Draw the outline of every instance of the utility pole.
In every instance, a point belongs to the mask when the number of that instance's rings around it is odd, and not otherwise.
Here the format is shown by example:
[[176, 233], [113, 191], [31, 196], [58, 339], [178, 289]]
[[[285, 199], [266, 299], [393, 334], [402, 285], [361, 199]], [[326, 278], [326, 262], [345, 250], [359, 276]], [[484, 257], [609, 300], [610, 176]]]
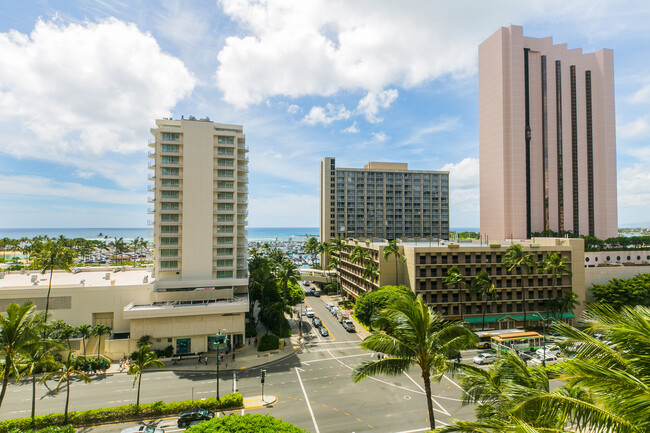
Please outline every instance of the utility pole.
[[262, 397], [261, 399], [264, 404], [264, 387], [266, 372], [266, 370], [261, 370], [261, 383]]

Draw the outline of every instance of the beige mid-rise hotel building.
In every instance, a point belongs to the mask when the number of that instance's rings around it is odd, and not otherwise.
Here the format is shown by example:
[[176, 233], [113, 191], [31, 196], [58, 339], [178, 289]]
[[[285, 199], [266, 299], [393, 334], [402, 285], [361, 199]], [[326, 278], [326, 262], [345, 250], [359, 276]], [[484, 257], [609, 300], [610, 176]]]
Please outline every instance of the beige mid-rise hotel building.
[[324, 158], [321, 163], [320, 196], [320, 241], [325, 242], [334, 238], [379, 239], [420, 238], [449, 239], [449, 171], [435, 171], [409, 170], [407, 163], [370, 162], [362, 168], [346, 168], [336, 167], [335, 158]]
[[602, 239], [617, 236], [617, 203], [613, 51], [605, 48], [593, 53], [583, 53], [581, 49], [568, 49], [566, 44], [554, 45], [551, 37], [539, 38], [523, 37], [523, 27], [512, 26], [499, 29], [479, 46], [480, 224], [482, 233], [495, 240], [530, 238], [531, 233], [545, 231], [571, 231], [577, 235], [591, 235]]

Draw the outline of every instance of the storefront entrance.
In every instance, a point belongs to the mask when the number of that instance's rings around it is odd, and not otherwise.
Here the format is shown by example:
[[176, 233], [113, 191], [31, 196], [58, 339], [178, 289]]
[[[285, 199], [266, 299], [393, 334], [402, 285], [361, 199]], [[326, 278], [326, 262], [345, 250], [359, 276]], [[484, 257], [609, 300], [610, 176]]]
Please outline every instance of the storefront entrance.
[[184, 354], [192, 352], [191, 351], [191, 338], [180, 338], [176, 340], [176, 353], [180, 354]]

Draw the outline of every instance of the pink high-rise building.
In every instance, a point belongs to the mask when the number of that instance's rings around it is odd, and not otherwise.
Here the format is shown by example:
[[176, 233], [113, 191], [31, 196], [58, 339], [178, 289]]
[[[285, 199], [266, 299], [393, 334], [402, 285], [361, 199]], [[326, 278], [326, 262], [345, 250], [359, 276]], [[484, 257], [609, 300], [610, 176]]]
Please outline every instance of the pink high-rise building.
[[577, 234], [595, 236], [602, 239], [617, 236], [617, 206], [613, 51], [605, 48], [593, 53], [583, 54], [581, 49], [567, 49], [566, 44], [554, 45], [551, 37], [543, 38], [523, 37], [523, 27], [512, 26], [498, 30], [479, 46], [480, 221], [481, 231], [494, 240], [530, 238], [531, 232], [554, 231], [571, 231]]

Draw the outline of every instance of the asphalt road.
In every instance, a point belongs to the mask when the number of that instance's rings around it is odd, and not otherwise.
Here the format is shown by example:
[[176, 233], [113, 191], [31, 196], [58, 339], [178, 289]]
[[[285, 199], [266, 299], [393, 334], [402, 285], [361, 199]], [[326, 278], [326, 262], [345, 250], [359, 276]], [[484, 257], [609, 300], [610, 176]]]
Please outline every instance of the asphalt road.
[[[298, 353], [263, 367], [244, 370], [237, 373], [237, 388], [245, 397], [261, 395], [260, 368], [267, 370], [264, 394], [276, 396], [278, 400], [273, 406], [247, 409], [247, 413], [268, 413], [312, 432], [409, 432], [428, 431], [429, 422], [422, 381], [416, 368], [398, 377], [371, 377], [354, 384], [349, 376], [354, 365], [377, 355], [362, 350], [359, 346], [359, 337], [354, 333], [348, 333], [326, 309], [322, 299], [309, 297], [307, 301], [331, 333], [329, 337], [321, 337], [311, 325], [311, 319], [303, 318], [304, 348]], [[215, 373], [169, 372], [148, 371], [143, 376], [141, 402], [170, 401], [193, 398], [199, 399], [216, 395]], [[77, 381], [71, 387], [70, 410], [78, 410], [135, 403], [136, 390], [132, 388], [133, 378], [125, 374], [101, 378], [88, 385]], [[453, 418], [473, 419], [473, 408], [461, 406], [462, 392], [453, 380], [446, 377], [439, 383], [433, 385], [434, 408], [439, 427]], [[0, 412], [0, 418], [28, 417], [31, 404], [31, 384], [11, 385]], [[62, 411], [65, 403], [65, 390], [55, 396], [40, 385], [37, 392], [37, 414]], [[83, 430], [104, 433], [119, 432], [132, 424], [99, 427]], [[175, 417], [157, 422], [167, 432], [181, 431], [176, 426]], [[220, 381], [221, 393], [232, 392], [233, 379], [231, 373]]]

